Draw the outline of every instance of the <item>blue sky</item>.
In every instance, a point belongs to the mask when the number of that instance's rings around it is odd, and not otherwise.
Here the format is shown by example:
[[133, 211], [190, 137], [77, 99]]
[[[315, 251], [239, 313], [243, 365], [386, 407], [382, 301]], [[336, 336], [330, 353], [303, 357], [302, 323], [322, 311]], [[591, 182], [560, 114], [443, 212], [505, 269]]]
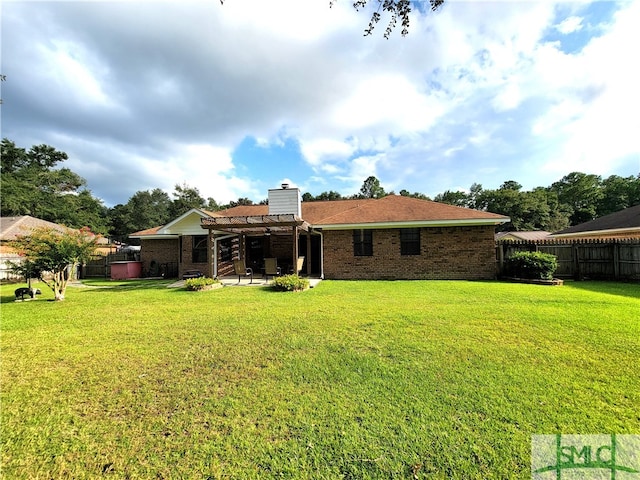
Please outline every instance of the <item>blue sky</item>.
[[258, 202], [285, 180], [315, 195], [332, 189], [346, 195], [355, 194], [368, 176], [375, 175], [387, 191], [407, 190], [433, 196], [446, 190], [466, 190], [475, 182], [488, 189], [514, 179], [526, 189], [550, 185], [572, 171], [625, 176], [640, 174], [640, 102], [637, 60], [639, 2], [468, 1], [450, 0], [436, 13], [413, 10], [409, 36], [384, 39], [385, 17], [372, 36], [362, 37], [371, 12], [356, 12], [348, 0], [340, 0], [330, 9], [328, 0], [249, 0], [139, 1], [104, 2], [10, 1], [2, 3], [2, 112], [2, 135], [25, 147], [44, 142], [70, 154], [66, 166], [87, 179], [89, 189], [108, 206], [126, 202], [136, 191], [161, 188], [172, 194], [175, 185], [185, 183], [222, 204], [244, 196]]

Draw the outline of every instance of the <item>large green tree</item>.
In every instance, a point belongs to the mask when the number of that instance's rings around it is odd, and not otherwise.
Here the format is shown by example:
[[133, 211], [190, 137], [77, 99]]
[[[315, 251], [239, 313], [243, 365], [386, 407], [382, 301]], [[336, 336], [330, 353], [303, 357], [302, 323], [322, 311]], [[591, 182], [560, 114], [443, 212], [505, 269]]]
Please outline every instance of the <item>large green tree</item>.
[[238, 206], [249, 206], [254, 204], [254, 202], [250, 199], [246, 197], [241, 197], [237, 199], [239, 200], [228, 202], [230, 203], [224, 206], [225, 209], [232, 208]]
[[447, 190], [442, 193], [435, 196], [434, 201], [448, 204], [461, 207], [467, 207], [469, 198], [465, 192], [461, 191], [453, 191]]
[[561, 204], [569, 208], [571, 212], [570, 217], [571, 225], [579, 224], [596, 218], [597, 214], [598, 205], [603, 197], [603, 192], [601, 186], [601, 177], [597, 175], [578, 172], [572, 172], [550, 186], [550, 190], [556, 193]]
[[356, 198], [381, 198], [387, 195], [380, 183], [379, 179], [374, 176], [369, 176], [364, 182], [359, 192], [356, 196]]
[[556, 194], [540, 187], [530, 191], [522, 191], [522, 186], [517, 182], [510, 180], [504, 182], [497, 190], [483, 190], [480, 184], [472, 184], [469, 193], [458, 191], [454, 192], [448, 191], [436, 196], [435, 200], [453, 205], [489, 211], [505, 215], [512, 219], [509, 223], [499, 226], [497, 230], [508, 231], [543, 230], [556, 231], [568, 226], [568, 214], [561, 209]]
[[314, 197], [313, 195], [307, 192], [302, 195], [302, 200], [307, 202], [314, 201], [330, 201], [343, 199], [342, 195], [339, 192], [331, 190], [333, 191], [325, 191]]
[[131, 233], [163, 225], [167, 223], [172, 219], [171, 214], [172, 202], [168, 194], [162, 190], [158, 188], [148, 191], [138, 191], [130, 198], [126, 204], [119, 204], [113, 207], [109, 212], [109, 218], [111, 226], [110, 234], [114, 237], [123, 240]]
[[39, 278], [53, 291], [55, 300], [60, 301], [64, 300], [68, 282], [77, 266], [89, 260], [95, 253], [98, 238], [87, 230], [75, 230], [64, 233], [48, 228], [34, 229], [29, 235], [21, 236], [9, 244], [22, 257], [23, 265], [15, 264], [14, 268], [30, 277]]
[[400, 196], [404, 196], [414, 198], [425, 200], [430, 200], [430, 198], [426, 195], [422, 193], [418, 192], [411, 193], [407, 190], [406, 189], [402, 189], [399, 193]]
[[182, 185], [178, 184], [175, 185], [175, 190], [173, 194], [174, 198], [170, 210], [170, 215], [173, 219], [181, 215], [194, 208], [204, 208], [206, 205], [205, 199], [201, 196], [199, 191], [197, 188], [188, 186], [185, 182]]
[[613, 213], [635, 205], [640, 204], [640, 174], [636, 177], [631, 176], [627, 177], [623, 177], [616, 175], [612, 175], [605, 179], [601, 183], [602, 195], [597, 205], [596, 213], [598, 217]]
[[15, 216], [28, 215], [74, 228], [89, 227], [93, 232], [102, 233], [107, 232], [106, 209], [100, 200], [96, 199], [86, 187], [86, 180], [66, 167], [60, 167], [61, 163], [68, 159], [67, 154], [47, 145], [33, 145], [29, 150], [16, 146], [14, 142], [4, 138], [1, 145], [1, 179], [2, 195], [0, 199], [0, 206], [3, 216]]

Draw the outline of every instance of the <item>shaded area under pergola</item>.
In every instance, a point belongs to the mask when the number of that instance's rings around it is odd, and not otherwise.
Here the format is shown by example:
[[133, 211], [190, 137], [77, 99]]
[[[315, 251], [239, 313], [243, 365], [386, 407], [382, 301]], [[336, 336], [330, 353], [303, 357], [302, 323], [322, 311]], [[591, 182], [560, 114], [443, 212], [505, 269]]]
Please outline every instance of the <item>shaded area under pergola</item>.
[[[206, 217], [201, 220], [201, 228], [209, 230], [210, 245], [215, 244], [216, 237], [220, 237], [220, 233], [239, 235], [240, 240], [239, 251], [239, 259], [245, 259], [245, 236], [291, 235], [292, 239], [291, 265], [296, 265], [299, 254], [298, 240], [300, 231], [306, 232], [307, 237], [311, 236], [311, 227], [306, 221], [294, 214], [274, 214], [270, 215], [242, 216], [226, 216]], [[217, 249], [210, 255], [209, 262], [212, 277], [217, 274], [217, 266], [213, 266], [217, 259]], [[307, 240], [307, 274], [310, 274], [311, 243]]]

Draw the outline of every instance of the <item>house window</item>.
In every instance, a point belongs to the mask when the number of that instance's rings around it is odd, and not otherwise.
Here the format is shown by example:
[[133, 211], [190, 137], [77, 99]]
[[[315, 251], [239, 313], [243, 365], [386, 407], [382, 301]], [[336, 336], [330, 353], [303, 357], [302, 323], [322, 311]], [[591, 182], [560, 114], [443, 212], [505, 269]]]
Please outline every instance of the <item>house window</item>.
[[220, 256], [221, 261], [232, 261], [232, 239], [228, 238], [223, 240], [219, 242]]
[[205, 235], [192, 236], [193, 245], [192, 248], [192, 263], [207, 263], [207, 236]]
[[404, 229], [400, 229], [401, 251], [401, 255], [420, 255], [420, 228], [406, 228]]
[[354, 230], [353, 234], [354, 256], [373, 256], [372, 230], [360, 230]]

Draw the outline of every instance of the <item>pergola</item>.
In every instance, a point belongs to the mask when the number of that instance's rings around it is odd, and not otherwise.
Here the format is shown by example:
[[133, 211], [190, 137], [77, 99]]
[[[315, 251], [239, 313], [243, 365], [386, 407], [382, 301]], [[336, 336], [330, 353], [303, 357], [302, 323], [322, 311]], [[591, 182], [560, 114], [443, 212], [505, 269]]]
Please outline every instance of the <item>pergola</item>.
[[298, 240], [300, 231], [306, 232], [307, 238], [307, 273], [310, 273], [311, 258], [310, 225], [301, 218], [294, 214], [276, 214], [274, 215], [205, 217], [201, 221], [201, 228], [209, 230], [209, 245], [214, 247], [208, 249], [208, 260], [211, 278], [217, 276], [217, 240], [226, 234], [237, 235], [240, 241], [239, 250], [240, 259], [244, 259], [246, 254], [246, 236], [286, 235], [290, 234], [293, 240], [292, 257], [292, 265], [296, 265], [299, 255]]

